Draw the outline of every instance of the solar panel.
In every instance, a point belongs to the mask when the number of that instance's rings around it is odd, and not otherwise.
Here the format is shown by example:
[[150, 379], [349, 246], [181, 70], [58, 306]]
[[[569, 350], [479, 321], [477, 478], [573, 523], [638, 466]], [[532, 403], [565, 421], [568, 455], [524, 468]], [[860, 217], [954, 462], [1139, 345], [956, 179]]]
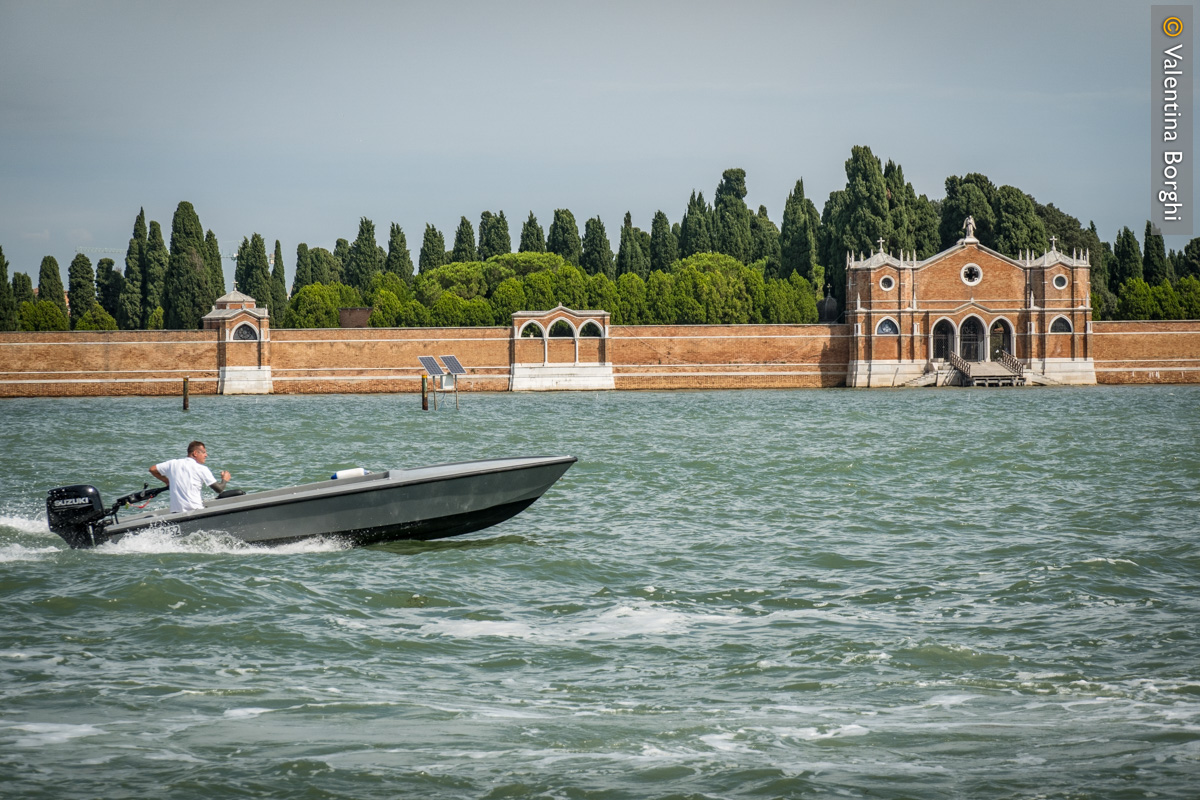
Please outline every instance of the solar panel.
[[430, 356], [420, 356], [419, 360], [428, 375], [435, 376], [440, 376], [445, 373], [434, 357]]
[[456, 375], [465, 375], [466, 371], [455, 355], [442, 355], [440, 357], [443, 363], [451, 374]]

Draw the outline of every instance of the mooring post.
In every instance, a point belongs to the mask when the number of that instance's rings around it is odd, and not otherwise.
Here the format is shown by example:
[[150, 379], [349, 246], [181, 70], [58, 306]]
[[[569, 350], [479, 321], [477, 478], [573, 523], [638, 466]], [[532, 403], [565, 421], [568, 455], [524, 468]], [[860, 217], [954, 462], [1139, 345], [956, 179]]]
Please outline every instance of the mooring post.
[[428, 375], [422, 375], [421, 380], [421, 392], [422, 410], [427, 411], [429, 410], [428, 397]]
[[189, 411], [189, 376], [185, 376], [183, 379], [183, 411]]

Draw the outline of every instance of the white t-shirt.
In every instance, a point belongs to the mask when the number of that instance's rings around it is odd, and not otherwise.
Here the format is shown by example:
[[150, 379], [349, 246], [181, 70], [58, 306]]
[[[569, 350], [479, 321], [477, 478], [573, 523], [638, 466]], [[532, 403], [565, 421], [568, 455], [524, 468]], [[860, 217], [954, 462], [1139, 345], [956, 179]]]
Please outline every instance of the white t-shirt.
[[202, 488], [217, 482], [215, 477], [209, 468], [190, 457], [185, 457], [157, 464], [156, 469], [169, 480], [170, 490], [170, 500], [169, 511], [174, 512], [186, 511], [203, 508]]

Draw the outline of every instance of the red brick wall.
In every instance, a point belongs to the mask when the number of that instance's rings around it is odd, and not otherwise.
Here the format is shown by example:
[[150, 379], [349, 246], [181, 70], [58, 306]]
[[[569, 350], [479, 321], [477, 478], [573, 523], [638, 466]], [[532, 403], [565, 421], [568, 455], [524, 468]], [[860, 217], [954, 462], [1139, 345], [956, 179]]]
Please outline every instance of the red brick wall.
[[1093, 354], [1097, 382], [1102, 384], [1161, 383], [1200, 383], [1200, 321], [1153, 321], [1149, 322], [1117, 321], [1093, 322]]

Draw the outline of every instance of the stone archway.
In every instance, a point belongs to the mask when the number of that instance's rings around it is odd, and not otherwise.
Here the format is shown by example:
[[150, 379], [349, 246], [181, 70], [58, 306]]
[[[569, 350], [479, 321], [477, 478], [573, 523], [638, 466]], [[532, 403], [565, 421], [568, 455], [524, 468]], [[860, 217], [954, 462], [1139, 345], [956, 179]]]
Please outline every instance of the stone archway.
[[977, 362], [985, 360], [985, 353], [984, 349], [985, 341], [983, 324], [978, 317], [970, 317], [962, 323], [959, 335], [959, 356], [969, 362]]
[[1001, 353], [1007, 353], [1014, 356], [1012, 327], [1005, 320], [997, 319], [993, 323], [989, 332], [989, 361], [999, 361]]
[[950, 354], [955, 352], [955, 334], [953, 325], [949, 320], [943, 319], [934, 326], [932, 334], [932, 359], [944, 361], [948, 359]]

